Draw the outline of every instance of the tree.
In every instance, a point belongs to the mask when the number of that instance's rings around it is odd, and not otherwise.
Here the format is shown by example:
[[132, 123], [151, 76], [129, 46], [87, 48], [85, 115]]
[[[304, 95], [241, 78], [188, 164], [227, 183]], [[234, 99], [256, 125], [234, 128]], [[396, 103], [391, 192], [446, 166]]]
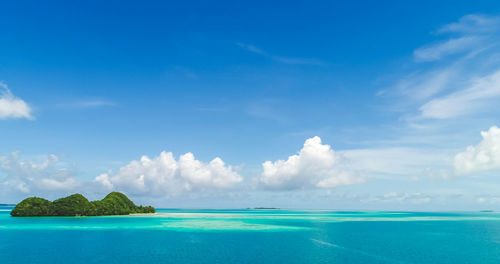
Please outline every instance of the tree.
[[52, 204], [53, 211], [53, 215], [58, 216], [78, 216], [91, 215], [95, 215], [95, 210], [90, 202], [83, 195], [79, 194], [74, 194], [67, 197], [55, 200]]
[[112, 192], [103, 199], [102, 200], [89, 202], [82, 194], [74, 194], [67, 197], [58, 199], [53, 202], [40, 198], [35, 197], [27, 198], [18, 204], [11, 213], [12, 216], [91, 216], [114, 215], [125, 215], [133, 213], [155, 213], [155, 208], [151, 206], [137, 206], [124, 194], [117, 192]]
[[15, 209], [11, 211], [11, 216], [48, 216], [53, 215], [52, 207], [52, 203], [46, 199], [35, 197], [31, 197], [24, 200], [16, 205]]

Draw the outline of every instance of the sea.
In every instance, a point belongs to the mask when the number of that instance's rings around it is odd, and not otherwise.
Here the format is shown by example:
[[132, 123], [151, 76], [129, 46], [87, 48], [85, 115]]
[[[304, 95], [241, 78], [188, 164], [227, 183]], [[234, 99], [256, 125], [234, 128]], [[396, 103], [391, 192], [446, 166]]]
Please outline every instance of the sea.
[[68, 263], [72, 264], [85, 263], [282, 263], [424, 263], [500, 263], [500, 213], [494, 212], [397, 212], [306, 210], [205, 210], [157, 209], [158, 214], [146, 215], [92, 217], [10, 217], [11, 206], [0, 206], [0, 263]]

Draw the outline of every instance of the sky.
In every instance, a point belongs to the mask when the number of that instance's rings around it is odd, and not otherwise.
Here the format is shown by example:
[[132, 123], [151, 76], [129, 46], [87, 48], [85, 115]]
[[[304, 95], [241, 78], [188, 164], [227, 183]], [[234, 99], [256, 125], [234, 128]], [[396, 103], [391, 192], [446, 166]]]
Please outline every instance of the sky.
[[122, 191], [139, 203], [168, 208], [228, 208], [271, 207], [305, 209], [370, 210], [422, 210], [435, 211], [500, 209], [500, 4], [496, 1], [298, 1], [181, 1], [2, 1], [0, 11], [0, 203], [15, 203], [28, 196], [39, 196], [51, 199], [74, 193], [82, 193], [90, 199], [99, 199], [111, 191]]

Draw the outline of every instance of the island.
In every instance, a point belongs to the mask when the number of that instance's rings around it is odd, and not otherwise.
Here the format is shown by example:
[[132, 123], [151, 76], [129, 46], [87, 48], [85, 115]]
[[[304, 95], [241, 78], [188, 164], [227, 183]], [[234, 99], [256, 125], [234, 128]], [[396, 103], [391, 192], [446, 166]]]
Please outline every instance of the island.
[[15, 206], [15, 208], [11, 211], [11, 215], [16, 217], [39, 216], [94, 216], [117, 215], [139, 214], [148, 213], [155, 213], [155, 208], [151, 206], [136, 206], [125, 194], [118, 192], [110, 192], [104, 199], [95, 201], [90, 201], [81, 194], [75, 194], [55, 200], [52, 202], [43, 198], [35, 197], [26, 198]]

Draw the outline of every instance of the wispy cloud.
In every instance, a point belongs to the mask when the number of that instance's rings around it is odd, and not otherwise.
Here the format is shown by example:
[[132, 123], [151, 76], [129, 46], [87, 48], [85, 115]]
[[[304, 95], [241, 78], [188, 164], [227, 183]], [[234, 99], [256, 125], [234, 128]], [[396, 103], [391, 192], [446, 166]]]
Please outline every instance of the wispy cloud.
[[498, 107], [498, 102], [492, 99], [500, 97], [500, 68], [498, 71], [471, 81], [469, 85], [464, 88], [444, 96], [433, 99], [420, 107], [421, 114], [423, 118], [446, 119], [487, 111], [491, 107]]
[[83, 101], [75, 102], [73, 105], [76, 107], [89, 108], [95, 107], [112, 106], [116, 106], [116, 103], [110, 101], [102, 100], [89, 100], [87, 101]]
[[465, 36], [463, 37], [450, 39], [436, 44], [433, 44], [419, 48], [414, 51], [414, 56], [416, 61], [419, 62], [432, 61], [439, 60], [446, 56], [467, 51], [475, 47], [482, 42], [483, 38], [475, 36]]
[[20, 118], [33, 119], [32, 110], [28, 104], [25, 101], [14, 96], [5, 83], [0, 82], [0, 119], [16, 119]]
[[498, 173], [498, 154], [495, 148], [498, 138], [498, 128], [494, 127], [488, 132], [482, 132], [483, 140], [478, 145], [467, 147], [459, 142], [469, 142], [483, 128], [498, 125], [500, 90], [500, 17], [476, 15], [467, 15], [455, 22], [440, 27], [435, 33], [436, 40], [415, 50], [412, 59], [407, 65], [408, 71], [399, 73], [401, 77], [393, 79], [395, 83], [378, 96], [391, 100], [387, 109], [399, 111], [399, 122], [394, 125], [394, 138], [383, 142], [379, 149], [346, 150], [343, 154], [351, 160], [353, 165], [366, 174], [395, 179], [398, 175], [414, 179], [453, 179], [449, 182], [467, 181], [467, 177], [457, 177], [468, 174], [474, 176]]
[[107, 107], [111, 107], [116, 106], [116, 103], [112, 101], [105, 100], [99, 99], [93, 99], [89, 100], [83, 100], [60, 104], [58, 105], [59, 107], [68, 108], [92, 108]]
[[210, 112], [214, 113], [221, 112], [225, 112], [229, 111], [229, 108], [224, 107], [220, 107], [214, 106], [213, 107], [207, 106], [202, 106], [194, 108], [195, 111], [204, 112]]
[[284, 106], [282, 102], [278, 100], [268, 99], [262, 99], [264, 100], [256, 101], [252, 102], [246, 105], [245, 110], [246, 114], [253, 117], [271, 120], [281, 123], [289, 123], [292, 119], [282, 111]]
[[381, 195], [368, 197], [367, 199], [362, 199], [362, 202], [384, 202], [391, 203], [395, 202], [400, 203], [408, 203], [419, 204], [428, 203], [432, 201], [434, 197], [432, 195], [424, 194], [419, 192], [411, 193], [405, 193], [391, 192]]
[[500, 17], [475, 14], [471, 14], [462, 17], [456, 22], [445, 25], [439, 29], [438, 29], [437, 33], [488, 33], [498, 31], [500, 28]]
[[396, 84], [395, 88], [399, 93], [409, 97], [410, 99], [421, 100], [431, 97], [439, 93], [448, 88], [449, 84], [456, 79], [456, 75], [459, 67], [458, 65], [454, 65], [426, 72], [412, 73], [400, 79]]
[[476, 197], [476, 202], [480, 204], [493, 205], [495, 205], [500, 204], [500, 196], [492, 195], [481, 195]]
[[[495, 100], [500, 98], [500, 39], [500, 17], [476, 15], [468, 15], [463, 17], [457, 22], [445, 25], [436, 31], [436, 37], [440, 38], [446, 33], [453, 37], [415, 49], [413, 54], [416, 62], [413, 66], [416, 70], [397, 81], [390, 91], [385, 90], [379, 95], [388, 97], [392, 96], [399, 97], [394, 107], [399, 110], [403, 107], [407, 107], [408, 113], [405, 119], [414, 122], [426, 122], [426, 120], [436, 120], [455, 119], [482, 114], [499, 112]], [[430, 64], [422, 64], [421, 62], [435, 62]]]
[[417, 62], [435, 61], [440, 60], [447, 56], [475, 50], [482, 49], [486, 44], [491, 43], [491, 39], [500, 29], [500, 17], [477, 15], [476, 14], [463, 16], [458, 22], [447, 24], [436, 31], [436, 35], [451, 34], [455, 36], [443, 41], [442, 41], [419, 48], [414, 51], [414, 57]]
[[267, 57], [277, 62], [293, 65], [324, 65], [327, 64], [320, 60], [312, 58], [307, 58], [287, 57], [279, 56], [266, 52], [259, 48], [253, 45], [242, 43], [237, 43], [238, 46], [243, 49], [248, 51], [262, 56]]

